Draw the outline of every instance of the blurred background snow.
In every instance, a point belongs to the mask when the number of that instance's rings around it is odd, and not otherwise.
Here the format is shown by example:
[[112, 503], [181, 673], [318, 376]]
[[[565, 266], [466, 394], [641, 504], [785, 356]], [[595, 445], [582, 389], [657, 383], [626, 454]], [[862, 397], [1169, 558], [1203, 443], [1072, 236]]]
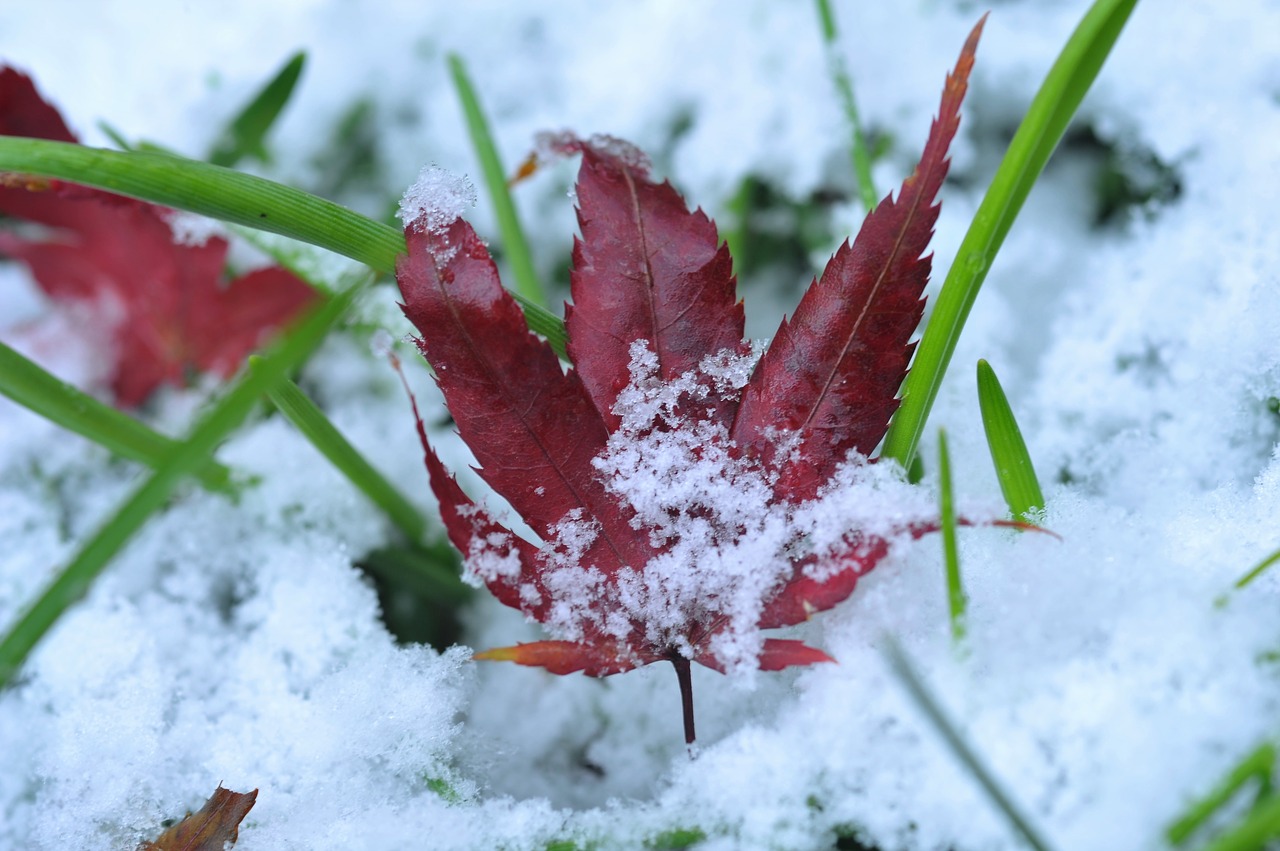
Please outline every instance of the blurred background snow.
[[[223, 785], [261, 791], [236, 848], [542, 848], [555, 839], [629, 848], [678, 828], [700, 828], [707, 848], [830, 848], [851, 835], [876, 848], [1016, 848], [1019, 842], [914, 708], [881, 659], [884, 634], [896, 634], [1001, 779], [1060, 849], [1162, 848], [1162, 828], [1248, 749], [1280, 730], [1278, 574], [1266, 575], [1222, 609], [1212, 601], [1280, 541], [1280, 239], [1272, 220], [1280, 173], [1280, 9], [1272, 0], [1223, 3], [1143, 2], [1006, 243], [968, 324], [931, 422], [948, 428], [961, 502], [977, 510], [999, 504], [978, 413], [972, 366], [982, 356], [995, 366], [1022, 424], [1049, 502], [1044, 523], [1063, 538], [966, 529], [960, 551], [971, 601], [970, 656], [957, 660], [949, 644], [939, 541], [929, 538], [898, 548], [844, 605], [801, 630], [842, 664], [739, 682], [698, 671], [699, 757], [689, 760], [680, 741], [675, 677], [653, 669], [599, 681], [466, 661], [466, 651], [397, 643], [384, 626], [377, 595], [352, 563], [390, 538], [388, 526], [286, 423], [263, 417], [228, 442], [222, 458], [263, 478], [237, 506], [193, 490], [157, 518], [37, 650], [17, 685], [0, 694], [0, 847], [128, 848]], [[89, 144], [107, 143], [96, 122], [200, 156], [229, 116], [297, 49], [309, 53], [302, 84], [272, 137], [273, 163], [255, 169], [384, 217], [424, 165], [478, 177], [444, 59], [452, 51], [466, 59], [509, 167], [544, 129], [610, 133], [639, 143], [691, 201], [726, 223], [749, 176], [784, 200], [769, 211], [794, 231], [797, 204], [819, 220], [800, 259], [739, 268], [752, 335], [769, 336], [808, 278], [857, 222], [843, 119], [827, 76], [814, 8], [805, 2], [346, 3], [342, 1], [47, 3], [0, 7], [0, 58], [29, 72]], [[0, 628], [9, 623], [135, 482], [139, 472], [5, 402], [0, 403]], [[882, 195], [909, 173], [961, 41], [985, 7], [965, 0], [834, 4], [865, 124], [887, 146], [874, 171]], [[1023, 109], [1087, 4], [1011, 0], [991, 4], [935, 240], [935, 292]], [[410, 413], [364, 329], [330, 342], [303, 379], [353, 441], [424, 506], [430, 504]], [[17, 269], [0, 265], [0, 315], [41, 362], [76, 380], [93, 383], [93, 350], [47, 309]], [[524, 184], [517, 194], [543, 276], [562, 289], [573, 221], [568, 164]], [[479, 601], [464, 616], [467, 646], [506, 645], [538, 633], [492, 601]], [[195, 394], [170, 394], [150, 414], [171, 429], [189, 417]], [[421, 368], [411, 376], [444, 443], [443, 411]], [[496, 232], [483, 199], [473, 217], [482, 233]]]

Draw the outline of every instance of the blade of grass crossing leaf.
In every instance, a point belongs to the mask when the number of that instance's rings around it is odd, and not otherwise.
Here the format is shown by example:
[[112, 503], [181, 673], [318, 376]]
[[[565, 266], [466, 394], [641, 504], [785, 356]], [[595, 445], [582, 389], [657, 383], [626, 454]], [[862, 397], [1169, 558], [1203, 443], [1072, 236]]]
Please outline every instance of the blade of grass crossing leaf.
[[956, 517], [954, 508], [953, 489], [949, 452], [945, 431], [939, 430], [938, 440], [940, 507], [940, 521], [952, 641], [958, 648], [964, 640], [966, 628], [965, 623], [967, 600], [964, 592], [959, 562]]
[[1165, 834], [1171, 844], [1183, 844], [1218, 811], [1250, 780], [1258, 780], [1257, 804], [1261, 802], [1271, 794], [1271, 778], [1276, 760], [1276, 747], [1269, 741], [1255, 749], [1236, 765], [1211, 792], [1202, 799], [1193, 803], [1182, 817], [1168, 827]]
[[979, 359], [977, 366], [977, 383], [979, 403], [988, 445], [1002, 492], [1014, 519], [1026, 518], [1028, 513], [1044, 508], [1044, 498], [1022, 435], [1006, 396], [993, 370], [986, 361]]
[[[0, 342], [0, 393], [59, 426], [96, 442], [114, 454], [157, 468], [164, 464], [178, 443], [153, 430], [141, 422], [65, 383], [6, 345]], [[205, 488], [229, 493], [234, 491], [230, 472], [225, 466], [207, 458], [194, 473]]]
[[531, 253], [518, 217], [505, 172], [483, 111], [462, 59], [457, 54], [449, 54], [448, 61], [451, 75], [463, 108], [470, 137], [486, 183], [497, 220], [507, 261], [516, 281], [514, 291], [532, 303], [544, 305], [546, 298], [534, 267]]
[[392, 274], [396, 257], [405, 251], [402, 232], [318, 197], [265, 179], [170, 154], [147, 152], [116, 152], [68, 143], [13, 137], [0, 137], [0, 170], [66, 180], [306, 241], [358, 260], [383, 273]]
[[[382, 510], [411, 541], [422, 542], [428, 527], [423, 516], [341, 433], [305, 393], [292, 380], [284, 379], [266, 391], [272, 402], [281, 412], [335, 468]], [[264, 368], [261, 357], [249, 357], [251, 369], [256, 372]]]
[[345, 313], [357, 293], [356, 288], [325, 301], [283, 335], [263, 358], [259, 369], [241, 378], [200, 420], [186, 441], [176, 447], [162, 466], [143, 482], [108, 521], [95, 532], [68, 564], [0, 640], [0, 687], [9, 682], [30, 652], [64, 612], [84, 596], [95, 579], [141, 527], [169, 498], [180, 481], [206, 462], [218, 445], [244, 421], [260, 397], [308, 357]]
[[215, 165], [231, 167], [247, 156], [267, 163], [269, 157], [263, 141], [292, 95], [302, 72], [306, 59], [306, 52], [297, 52], [285, 64], [240, 112], [223, 132], [211, 151], [208, 160]]
[[1253, 810], [1240, 824], [1204, 847], [1203, 851], [1264, 851], [1268, 848], [1273, 848], [1272, 840], [1280, 836], [1280, 794], [1271, 797]]
[[902, 404], [894, 416], [881, 453], [907, 467], [916, 451], [926, 421], [962, 329], [982, 283], [1010, 227], [1121, 32], [1138, 0], [1096, 0], [1072, 34], [1041, 86], [1018, 129], [967, 232], [936, 301], [902, 392]]
[[1026, 817], [966, 742], [954, 724], [949, 720], [940, 703], [928, 689], [901, 647], [893, 636], [885, 636], [884, 654], [890, 666], [910, 695], [941, 735], [952, 751], [1002, 812], [1027, 845], [1037, 851], [1051, 851], [1052, 847]]
[[[15, 137], [0, 137], [0, 170], [69, 181], [297, 239], [362, 262], [382, 274], [394, 274], [396, 257], [406, 252], [403, 232], [318, 197], [265, 179], [172, 155], [142, 152], [118, 152], [53, 141]], [[566, 338], [562, 321], [541, 306], [516, 294], [531, 329], [545, 338], [563, 358]]]
[[854, 95], [853, 83], [838, 47], [838, 36], [834, 12], [828, 0], [815, 0], [826, 52], [827, 67], [851, 130], [851, 157], [859, 196], [865, 210], [869, 212], [875, 208], [879, 197], [874, 186], [871, 172], [869, 152]]

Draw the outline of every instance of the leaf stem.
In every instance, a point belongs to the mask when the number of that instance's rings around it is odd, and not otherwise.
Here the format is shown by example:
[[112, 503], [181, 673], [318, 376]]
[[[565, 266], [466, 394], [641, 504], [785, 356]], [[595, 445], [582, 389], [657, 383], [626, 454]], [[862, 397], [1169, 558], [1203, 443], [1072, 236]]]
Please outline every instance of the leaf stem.
[[686, 745], [692, 746], [696, 739], [694, 719], [694, 710], [691, 668], [690, 660], [673, 651], [668, 657], [674, 666], [678, 680], [681, 697], [683, 721]]

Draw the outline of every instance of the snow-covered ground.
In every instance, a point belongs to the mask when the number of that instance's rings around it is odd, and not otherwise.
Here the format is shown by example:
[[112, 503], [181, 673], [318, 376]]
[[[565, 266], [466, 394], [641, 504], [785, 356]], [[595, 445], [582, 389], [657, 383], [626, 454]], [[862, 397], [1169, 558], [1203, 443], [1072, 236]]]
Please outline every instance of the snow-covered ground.
[[[637, 847], [697, 828], [707, 848], [828, 848], [852, 830], [878, 849], [1016, 849], [1020, 841], [914, 705], [883, 659], [885, 635], [896, 635], [988, 764], [1058, 849], [1163, 848], [1162, 829], [1249, 749], [1280, 732], [1280, 571], [1215, 606], [1234, 580], [1280, 544], [1280, 237], [1272, 222], [1280, 164], [1280, 7], [1272, 0], [1140, 3], [1058, 158], [1051, 164], [990, 271], [931, 419], [948, 430], [961, 505], [976, 514], [1000, 505], [978, 411], [972, 365], [986, 357], [1002, 378], [1046, 490], [1048, 536], [964, 529], [960, 552], [971, 605], [967, 656], [951, 648], [939, 540], [904, 542], [837, 608], [795, 632], [841, 663], [738, 680], [698, 670], [699, 755], [691, 761], [681, 740], [676, 680], [664, 666], [599, 680], [468, 660], [470, 650], [398, 646], [382, 625], [376, 596], [352, 561], [391, 538], [390, 526], [280, 417], [260, 417], [226, 444], [221, 459], [262, 478], [237, 504], [191, 489], [155, 519], [33, 653], [18, 684], [0, 694], [0, 848], [128, 848], [223, 785], [261, 791], [236, 848], [450, 848]], [[0, 8], [0, 58], [29, 72], [89, 144], [106, 144], [97, 121], [199, 156], [228, 115], [296, 48], [310, 54], [302, 85], [274, 135], [273, 178], [333, 191], [380, 216], [426, 164], [477, 174], [444, 59], [452, 51], [466, 59], [510, 166], [544, 129], [613, 133], [645, 147], [693, 203], [724, 219], [741, 179], [755, 173], [795, 197], [849, 182], [846, 130], [826, 70], [814, 8], [803, 2], [352, 3], [329, 1], [88, 4], [67, 0]], [[0, 629], [6, 628], [137, 480], [140, 470], [0, 400]], [[835, 4], [864, 122], [892, 142], [874, 175], [882, 192], [901, 181], [918, 154], [946, 72], [983, 7], [968, 1]], [[935, 241], [937, 288], [1020, 114], [1087, 4], [1028, 0], [995, 4], [980, 47]], [[426, 509], [431, 503], [411, 415], [395, 378], [363, 332], [338, 334], [307, 369], [304, 382], [356, 444]], [[60, 373], [90, 385], [97, 377], [93, 350], [13, 266], [0, 267], [0, 335]], [[550, 276], [574, 232], [566, 165], [518, 190], [539, 263]], [[796, 301], [796, 281], [761, 275], [741, 281], [752, 335], [767, 336]], [[1118, 170], [1177, 192], [1098, 223], [1098, 177]], [[490, 599], [466, 612], [468, 647], [505, 646], [540, 634]], [[347, 137], [376, 146], [378, 168], [354, 173], [332, 155], [339, 126], [359, 101], [369, 104]], [[181, 429], [200, 400], [194, 392], [166, 394], [148, 415], [165, 430]], [[444, 416], [423, 365], [410, 365], [429, 423]], [[850, 202], [832, 211], [836, 233], [853, 232], [860, 214]], [[482, 234], [496, 232], [484, 200], [473, 217]], [[455, 469], [466, 462], [443, 431], [437, 436]], [[408, 327], [388, 308], [387, 329], [401, 337]]]

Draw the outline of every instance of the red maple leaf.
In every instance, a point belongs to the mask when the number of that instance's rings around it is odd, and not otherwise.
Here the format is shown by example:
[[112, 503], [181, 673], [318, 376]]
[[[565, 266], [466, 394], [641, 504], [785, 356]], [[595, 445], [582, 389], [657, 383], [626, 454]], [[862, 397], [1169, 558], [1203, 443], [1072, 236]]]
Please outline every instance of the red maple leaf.
[[921, 535], [936, 525], [922, 515], [856, 524], [859, 505], [840, 495], [887, 470], [865, 462], [885, 434], [911, 354], [931, 264], [925, 253], [938, 213], [936, 203], [982, 23], [978, 22], [947, 80], [939, 113], [916, 171], [869, 215], [855, 241], [840, 248], [757, 361], [743, 337], [743, 318], [727, 249], [702, 211], [690, 211], [671, 184], [651, 181], [643, 154], [616, 140], [559, 136], [552, 147], [582, 154], [577, 193], [581, 238], [575, 243], [567, 326], [571, 370], [565, 371], [551, 348], [528, 331], [520, 310], [501, 285], [493, 259], [468, 223], [427, 209], [405, 229], [409, 249], [396, 268], [406, 314], [421, 333], [420, 348], [432, 366], [460, 433], [479, 462], [478, 474], [516, 510], [541, 541], [536, 545], [509, 531], [466, 496], [423, 438], [430, 478], [450, 538], [466, 557], [469, 572], [505, 603], [546, 625], [558, 638], [480, 652], [475, 658], [512, 661], [562, 674], [611, 675], [660, 660], [672, 661], [681, 681], [687, 742], [694, 739], [689, 664], [771, 670], [833, 660], [799, 641], [761, 638], [758, 630], [798, 623], [850, 596], [858, 579], [882, 559], [895, 535]]
[[[195, 246], [175, 240], [168, 209], [103, 192], [54, 181], [34, 181], [0, 174], [0, 212], [6, 216], [43, 226], [40, 233], [0, 230], [0, 252], [27, 265], [40, 288], [56, 302], [77, 306], [76, 319], [88, 317], [112, 344], [112, 385], [117, 403], [128, 408], [142, 403], [161, 383], [184, 384], [192, 371], [231, 376], [266, 334], [293, 318], [315, 298], [314, 292], [305, 282], [281, 267], [259, 269], [228, 282], [223, 277], [228, 242], [214, 236]], [[43, 100], [28, 76], [5, 66], [0, 69], [0, 134], [73, 142], [77, 141], [55, 108]]]

